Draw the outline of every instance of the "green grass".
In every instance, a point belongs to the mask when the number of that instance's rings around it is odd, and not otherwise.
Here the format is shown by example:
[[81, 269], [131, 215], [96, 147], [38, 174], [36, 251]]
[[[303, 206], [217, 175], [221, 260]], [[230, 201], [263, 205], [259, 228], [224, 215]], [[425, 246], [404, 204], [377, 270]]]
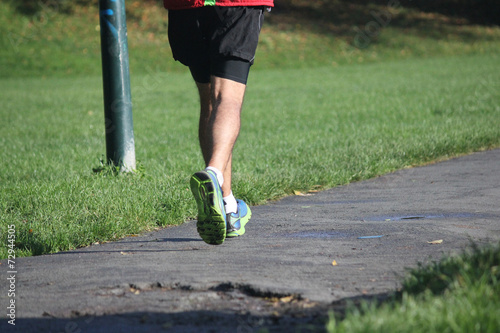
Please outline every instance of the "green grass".
[[326, 329], [329, 333], [344, 332], [394, 332], [429, 333], [454, 332], [458, 333], [481, 332], [498, 332], [500, 328], [500, 244], [482, 249], [476, 248], [459, 256], [445, 258], [441, 262], [419, 267], [412, 270], [404, 282], [402, 291], [399, 299], [378, 306], [374, 303], [366, 303], [360, 307], [351, 309], [342, 321], [332, 315]]
[[[0, 38], [0, 77], [66, 77], [100, 75], [101, 71], [101, 55], [99, 19], [97, 2], [87, 7], [74, 5], [72, 14], [67, 14], [54, 7], [46, 7], [33, 14], [22, 15], [16, 11], [12, 5], [3, 1], [0, 5], [0, 30], [3, 34]], [[181, 67], [178, 67], [172, 59], [167, 36], [167, 11], [158, 6], [152, 6], [146, 3], [127, 15], [128, 29], [128, 44], [130, 52], [130, 65], [132, 73], [148, 73], [154, 70], [171, 71], [180, 71]], [[127, 9], [136, 8], [131, 1], [127, 1]]]
[[[377, 31], [377, 35], [358, 47], [354, 46], [358, 31], [364, 31], [374, 19], [372, 13], [385, 13], [388, 0], [369, 4], [324, 0], [287, 0], [276, 1], [277, 7], [266, 16], [254, 69], [285, 68], [337, 67], [345, 64], [368, 63], [392, 60], [464, 54], [491, 54], [500, 52], [500, 27], [475, 25], [465, 19], [450, 17], [436, 13], [425, 13], [413, 8], [403, 8], [391, 9], [391, 22]], [[90, 1], [65, 1], [59, 6], [40, 7], [32, 4], [35, 12], [23, 15], [15, 9], [14, 0], [0, 2], [0, 77], [67, 77], [101, 75], [99, 18], [96, 1], [86, 6], [77, 4]], [[185, 70], [172, 60], [167, 35], [167, 11], [163, 9], [159, 1], [126, 0], [130, 67], [132, 75], [143, 75], [156, 72], [179, 72]]]
[[[234, 153], [235, 194], [253, 204], [259, 204], [319, 185], [325, 188], [369, 178], [398, 169], [475, 151], [500, 146], [500, 122], [498, 60], [497, 55], [469, 55], [429, 59], [414, 59], [395, 62], [308, 69], [281, 69], [252, 72], [243, 113], [243, 128]], [[0, 172], [0, 212], [2, 244], [6, 244], [7, 225], [15, 224], [17, 256], [35, 255], [70, 249], [180, 222], [195, 217], [195, 205], [188, 189], [188, 180], [192, 172], [203, 167], [197, 141], [197, 98], [194, 85], [187, 73], [156, 73], [132, 78], [136, 151], [141, 171], [136, 175], [114, 176], [112, 172], [93, 173], [92, 169], [100, 166], [100, 160], [105, 153], [101, 82], [99, 77], [62, 78], [0, 79], [0, 89], [3, 103], [0, 141], [3, 148]], [[6, 247], [1, 247], [0, 257], [6, 258]]]

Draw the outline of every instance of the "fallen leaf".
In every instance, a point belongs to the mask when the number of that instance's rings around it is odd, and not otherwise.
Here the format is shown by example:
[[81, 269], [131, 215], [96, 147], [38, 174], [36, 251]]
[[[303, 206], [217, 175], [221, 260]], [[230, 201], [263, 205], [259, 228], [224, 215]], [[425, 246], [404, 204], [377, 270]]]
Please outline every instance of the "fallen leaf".
[[310, 196], [313, 194], [308, 193], [304, 193], [300, 191], [296, 190], [293, 190], [293, 193], [298, 196]]
[[332, 262], [332, 266], [336, 266], [339, 264], [335, 261], [337, 260], [333, 260]]
[[439, 244], [443, 243], [443, 240], [441, 239], [439, 240], [429, 241], [426, 243], [431, 244]]
[[292, 296], [286, 296], [288, 297], [284, 297], [280, 298], [280, 301], [284, 303], [288, 303], [292, 301], [294, 297]]
[[302, 307], [307, 309], [308, 308], [312, 308], [316, 306], [317, 304], [313, 302], [311, 303], [306, 303], [302, 305]]
[[136, 295], [140, 294], [140, 290], [139, 290], [135, 288], [130, 288], [130, 292]]

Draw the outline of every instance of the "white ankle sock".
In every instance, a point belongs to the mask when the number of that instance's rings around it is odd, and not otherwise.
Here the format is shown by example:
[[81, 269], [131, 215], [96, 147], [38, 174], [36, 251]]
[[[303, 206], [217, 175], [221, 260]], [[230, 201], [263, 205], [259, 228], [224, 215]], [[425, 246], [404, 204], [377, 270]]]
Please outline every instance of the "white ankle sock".
[[231, 191], [230, 195], [223, 198], [225, 204], [225, 208], [226, 214], [232, 213], [236, 213], [237, 211], [237, 202], [232, 192]]
[[220, 186], [222, 187], [224, 180], [224, 179], [223, 175], [221, 171], [214, 167], [209, 166], [204, 170], [209, 170], [213, 171], [216, 175]]

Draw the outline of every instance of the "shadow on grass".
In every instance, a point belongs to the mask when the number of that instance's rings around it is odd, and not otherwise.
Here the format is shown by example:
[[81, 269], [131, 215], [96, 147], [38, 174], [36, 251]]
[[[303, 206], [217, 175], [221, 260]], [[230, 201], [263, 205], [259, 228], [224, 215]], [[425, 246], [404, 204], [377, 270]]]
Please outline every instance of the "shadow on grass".
[[[275, 8], [270, 21], [277, 24], [298, 25], [325, 32], [341, 32], [354, 25], [361, 25], [373, 20], [373, 12], [385, 10], [390, 6], [400, 8], [412, 8], [431, 15], [424, 15], [428, 19], [439, 14], [446, 16], [446, 21], [461, 24], [500, 25], [500, 3], [496, 0], [421, 0], [417, 1], [407, 0], [317, 0], [313, 1], [307, 0], [275, 0]], [[32, 15], [48, 10], [62, 13], [71, 14], [75, 5], [90, 7], [96, 6], [95, 0], [7, 0], [15, 7], [17, 11], [25, 15]], [[126, 0], [127, 18], [132, 21], [141, 21], [144, 17], [136, 13], [141, 13], [141, 8], [135, 4], [131, 4]], [[150, 6], [163, 7], [163, 0], [143, 0], [144, 6]], [[427, 19], [403, 19], [399, 24], [411, 26]], [[395, 26], [400, 26], [395, 21]]]
[[446, 23], [463, 24], [496, 25], [500, 24], [500, 3], [495, 0], [426, 0], [422, 1], [400, 0], [353, 0], [349, 1], [331, 0], [275, 0], [274, 16], [278, 18], [277, 23], [294, 24], [306, 26], [316, 30], [331, 31], [336, 26], [348, 28], [354, 25], [362, 25], [374, 19], [373, 13], [387, 11], [389, 7], [400, 9], [407, 8], [413, 8], [430, 15], [423, 15], [406, 17], [410, 12], [404, 11], [401, 20], [393, 22], [395, 26], [410, 26], [436, 18], [441, 14], [446, 17], [441, 17]]
[[[303, 0], [275, 0], [275, 8], [267, 18], [267, 22], [283, 31], [290, 31], [301, 30], [305, 32], [309, 31], [321, 34], [329, 34], [338, 37], [346, 37], [351, 42], [355, 35], [361, 31], [378, 36], [380, 29], [387, 27], [398, 28], [424, 38], [430, 38], [438, 40], [448, 39], [451, 35], [471, 43], [479, 38], [489, 38], [468, 29], [457, 29], [457, 27], [474, 24], [483, 25], [491, 25], [500, 24], [500, 3], [493, 3], [493, 0], [476, 1], [468, 0], [445, 0], [434, 3], [429, 1], [387, 0], [380, 0], [370, 1], [364, 0], [342, 1], [320, 0], [315, 1]], [[369, 36], [376, 41], [376, 36]]]
[[42, 239], [36, 235], [29, 233], [30, 234], [20, 235], [16, 243], [16, 248], [22, 252], [27, 252], [34, 256], [41, 255], [49, 253], [53, 250], [53, 245], [48, 243], [46, 239]]

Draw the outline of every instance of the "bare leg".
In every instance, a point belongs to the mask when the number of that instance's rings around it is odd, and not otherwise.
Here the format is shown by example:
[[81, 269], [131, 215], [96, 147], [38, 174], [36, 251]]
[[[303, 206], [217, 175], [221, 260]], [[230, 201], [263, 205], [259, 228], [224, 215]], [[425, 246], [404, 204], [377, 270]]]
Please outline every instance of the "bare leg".
[[231, 193], [232, 152], [240, 130], [240, 117], [246, 86], [245, 84], [240, 83], [230, 80], [217, 77], [212, 77], [212, 100], [213, 110], [210, 119], [210, 127], [212, 142], [212, 154], [208, 164], [222, 171], [225, 180], [222, 189], [225, 197]]
[[200, 99], [200, 108], [199, 131], [199, 142], [205, 164], [207, 167], [212, 154], [212, 150], [210, 142], [211, 140], [209, 134], [209, 122], [212, 111], [211, 94], [210, 96], [211, 88], [211, 84], [209, 83], [204, 84], [200, 83], [196, 83], [198, 88]]
[[206, 164], [221, 170], [224, 177], [224, 182], [221, 188], [225, 197], [231, 193], [231, 181], [232, 151], [240, 130], [240, 117], [246, 85], [234, 81], [212, 76], [210, 84], [203, 84], [197, 83], [200, 96], [200, 117], [199, 138], [203, 156]]

